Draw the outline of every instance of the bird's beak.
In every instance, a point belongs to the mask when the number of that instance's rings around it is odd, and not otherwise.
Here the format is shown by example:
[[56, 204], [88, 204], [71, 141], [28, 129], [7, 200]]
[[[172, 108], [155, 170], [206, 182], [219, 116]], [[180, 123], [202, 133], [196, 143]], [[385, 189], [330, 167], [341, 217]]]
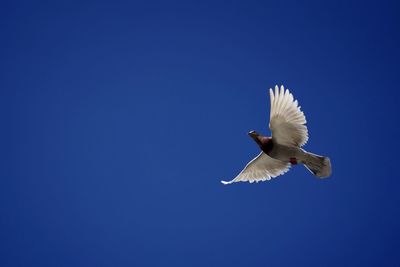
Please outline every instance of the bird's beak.
[[253, 138], [253, 139], [257, 137], [257, 133], [254, 131], [250, 131], [248, 134], [249, 136]]

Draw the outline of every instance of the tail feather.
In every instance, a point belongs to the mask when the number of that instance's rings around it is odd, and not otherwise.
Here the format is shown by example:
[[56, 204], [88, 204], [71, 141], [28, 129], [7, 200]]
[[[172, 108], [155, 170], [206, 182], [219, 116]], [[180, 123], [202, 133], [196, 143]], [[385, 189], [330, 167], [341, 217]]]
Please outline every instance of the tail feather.
[[320, 178], [325, 178], [331, 175], [331, 166], [330, 159], [327, 157], [317, 155], [312, 153], [306, 152], [305, 152], [303, 160], [303, 163], [306, 168], [316, 176]]

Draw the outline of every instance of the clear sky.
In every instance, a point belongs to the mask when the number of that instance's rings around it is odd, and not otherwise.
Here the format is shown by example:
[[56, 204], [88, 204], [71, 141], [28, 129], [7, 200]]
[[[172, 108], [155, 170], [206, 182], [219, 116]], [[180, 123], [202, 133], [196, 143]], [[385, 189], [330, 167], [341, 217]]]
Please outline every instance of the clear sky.
[[[1, 165], [0, 172], [0, 266], [347, 266], [400, 266], [400, 250], [399, 107], [399, 5], [394, 1], [159, 1], [45, 1], [2, 1], [0, 5], [0, 71]], [[219, 180], [231, 180], [258, 151], [258, 147], [246, 134], [252, 129], [268, 135], [269, 96], [266, 90], [276, 84], [283, 84], [294, 93], [307, 117], [310, 139], [305, 149], [332, 158], [333, 175], [327, 180], [317, 180], [303, 166], [297, 166], [285, 175], [268, 182], [255, 184], [241, 183], [225, 186]]]

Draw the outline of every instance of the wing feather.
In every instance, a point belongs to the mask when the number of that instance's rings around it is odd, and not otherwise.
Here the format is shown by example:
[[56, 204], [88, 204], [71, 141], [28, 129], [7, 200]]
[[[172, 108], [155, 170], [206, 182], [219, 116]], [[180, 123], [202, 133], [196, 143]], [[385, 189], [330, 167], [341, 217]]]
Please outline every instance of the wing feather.
[[272, 137], [275, 142], [285, 145], [302, 147], [308, 140], [308, 130], [306, 126], [306, 119], [304, 113], [302, 112], [297, 100], [296, 101], [288, 89], [285, 90], [283, 86], [279, 87], [275, 85], [275, 90], [270, 89], [269, 91], [271, 103], [270, 120], [269, 126], [272, 132]]
[[229, 181], [220, 181], [224, 184], [230, 184], [236, 182], [245, 182], [247, 181], [251, 183], [256, 182], [268, 180], [275, 177], [283, 174], [287, 172], [290, 168], [290, 164], [279, 160], [273, 159], [263, 152], [260, 153], [260, 154], [248, 163], [245, 167], [233, 180]]

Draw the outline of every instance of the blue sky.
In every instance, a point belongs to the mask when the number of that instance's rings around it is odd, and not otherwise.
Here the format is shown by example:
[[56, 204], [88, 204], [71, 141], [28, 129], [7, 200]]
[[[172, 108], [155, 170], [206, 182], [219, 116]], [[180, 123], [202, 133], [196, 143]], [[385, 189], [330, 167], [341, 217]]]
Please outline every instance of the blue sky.
[[[400, 204], [398, 165], [398, 144], [399, 24], [399, 5], [394, 1], [172, 1], [78, 1], [74, 2], [2, 1], [0, 9], [0, 116], [1, 120], [0, 217], [0, 266], [398, 266], [400, 262]], [[219, 181], [232, 179], [258, 151], [257, 145], [245, 134], [252, 129], [268, 135], [269, 97], [266, 89], [281, 83], [291, 90], [300, 103], [307, 117], [310, 139], [305, 149], [332, 158], [333, 176], [325, 180], [315, 179], [303, 166], [296, 166], [287, 174], [268, 182], [253, 184], [242, 183], [224, 186]]]

